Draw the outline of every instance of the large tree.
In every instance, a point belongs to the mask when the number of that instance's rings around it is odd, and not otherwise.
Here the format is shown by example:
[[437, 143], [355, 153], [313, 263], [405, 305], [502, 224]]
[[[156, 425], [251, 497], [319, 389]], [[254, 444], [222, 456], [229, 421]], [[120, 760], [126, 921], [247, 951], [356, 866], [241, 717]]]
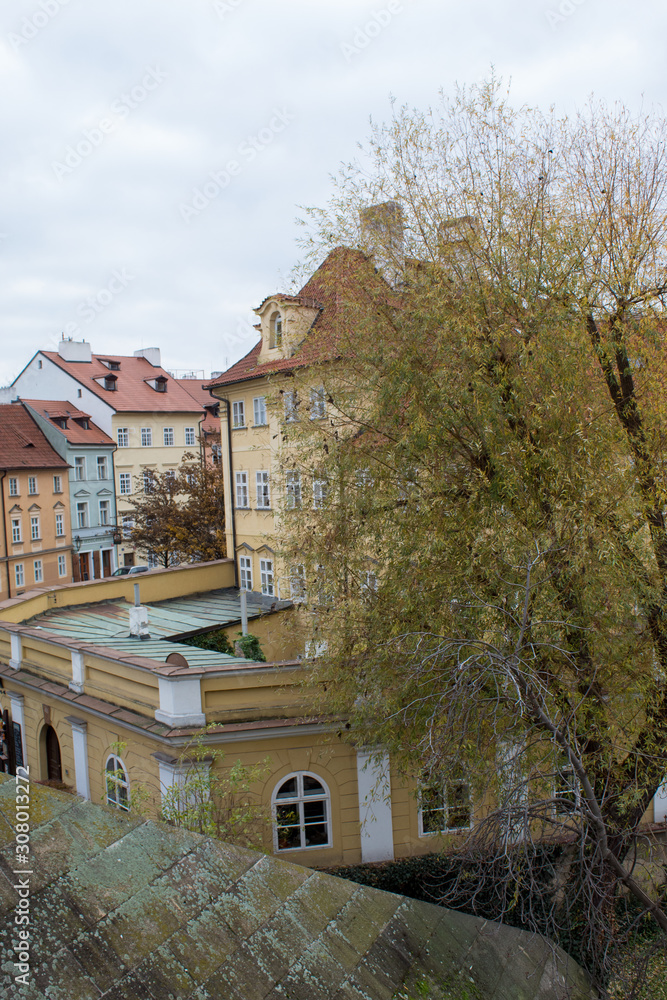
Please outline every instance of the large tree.
[[[518, 851], [524, 879], [536, 840], [560, 839], [569, 862], [559, 871], [560, 889], [525, 918], [554, 933], [580, 921], [583, 957], [602, 983], [609, 971], [612, 945], [632, 930], [618, 915], [621, 887], [666, 931], [667, 916], [630, 872], [640, 824], [667, 772], [667, 397], [664, 298], [667, 288], [667, 130], [662, 118], [592, 104], [572, 121], [510, 105], [493, 80], [429, 111], [396, 110], [391, 124], [375, 127], [363, 164], [345, 168], [330, 208], [314, 213], [313, 253], [338, 243], [359, 248], [364, 295], [337, 290], [349, 319], [330, 341], [328, 358], [318, 373], [329, 400], [327, 420], [303, 420], [290, 429], [284, 462], [319, 484], [285, 511], [287, 561], [304, 566], [317, 637], [328, 650], [317, 662], [329, 706], [347, 714], [352, 738], [393, 750], [394, 758], [427, 775], [466, 775], [481, 809], [476, 837], [505, 855], [513, 879]], [[503, 889], [508, 907], [516, 882]]]

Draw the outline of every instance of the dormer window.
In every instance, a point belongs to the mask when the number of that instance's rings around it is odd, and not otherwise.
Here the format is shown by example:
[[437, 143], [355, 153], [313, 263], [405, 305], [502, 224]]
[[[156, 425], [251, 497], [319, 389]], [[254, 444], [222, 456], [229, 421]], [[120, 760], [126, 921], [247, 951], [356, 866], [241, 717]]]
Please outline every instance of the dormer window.
[[149, 385], [157, 392], [161, 392], [163, 393], [167, 391], [167, 387], [168, 379], [164, 376], [157, 376], [155, 379], [146, 380]]
[[56, 418], [54, 422], [62, 429], [66, 429], [67, 427], [67, 418]]
[[269, 345], [271, 349], [280, 348], [282, 344], [282, 318], [280, 313], [276, 311], [271, 317], [270, 324], [270, 341]]
[[104, 378], [103, 384], [105, 389], [109, 391], [115, 391], [117, 388], [117, 376], [113, 375], [109, 375]]
[[113, 361], [106, 359], [99, 359], [102, 364], [106, 366], [109, 370], [116, 371], [120, 370], [121, 364], [117, 361]]

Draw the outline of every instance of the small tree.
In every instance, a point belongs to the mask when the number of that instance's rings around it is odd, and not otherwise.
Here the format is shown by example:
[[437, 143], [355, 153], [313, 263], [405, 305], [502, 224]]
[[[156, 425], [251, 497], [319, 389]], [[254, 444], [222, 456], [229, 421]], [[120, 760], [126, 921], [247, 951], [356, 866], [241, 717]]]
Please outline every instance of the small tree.
[[164, 473], [149, 471], [144, 472], [144, 491], [126, 498], [132, 509], [133, 527], [131, 533], [131, 540], [138, 548], [146, 553], [166, 568], [182, 558], [181, 529], [181, 496], [182, 484], [179, 476], [170, 470]]

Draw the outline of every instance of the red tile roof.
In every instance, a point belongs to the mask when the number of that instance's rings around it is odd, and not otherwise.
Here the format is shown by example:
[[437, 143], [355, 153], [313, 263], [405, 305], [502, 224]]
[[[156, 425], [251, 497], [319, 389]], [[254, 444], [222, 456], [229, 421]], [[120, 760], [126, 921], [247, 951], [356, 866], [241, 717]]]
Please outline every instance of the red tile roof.
[[210, 394], [200, 379], [176, 379], [179, 385], [191, 395], [202, 407], [206, 408], [206, 417], [202, 425], [203, 434], [220, 433], [220, 422], [219, 417], [214, 416], [211, 411], [217, 406], [219, 406], [219, 401]]
[[[90, 362], [70, 362], [63, 360], [57, 352], [43, 351], [42, 354], [84, 386], [104, 400], [110, 407], [120, 412], [172, 412], [199, 413], [202, 409], [187, 391], [161, 367], [155, 367], [143, 357], [105, 355], [93, 355]], [[104, 388], [96, 379], [103, 379], [109, 376], [116, 376], [116, 389], [112, 391]], [[155, 391], [148, 383], [157, 378], [166, 380], [166, 392]], [[110, 370], [101, 359], [121, 364], [119, 370]]]
[[[23, 399], [20, 401], [33, 408], [42, 417], [53, 422], [68, 442], [72, 444], [95, 445], [114, 445], [114, 440], [94, 424], [88, 415], [67, 401], [50, 401]], [[62, 428], [55, 421], [60, 418], [67, 418], [67, 428]], [[88, 429], [84, 428], [76, 421], [83, 418], [88, 419]]]
[[61, 456], [57, 454], [25, 407], [19, 403], [0, 404], [0, 469], [15, 470], [39, 468], [67, 468], [68, 466]]
[[258, 365], [257, 359], [261, 349], [261, 339], [244, 357], [216, 379], [206, 384], [206, 388], [221, 386], [292, 370], [329, 358], [340, 356], [340, 343], [352, 335], [361, 309], [374, 308], [379, 291], [386, 297], [391, 292], [389, 287], [375, 270], [372, 262], [359, 251], [341, 247], [332, 251], [296, 296], [280, 295], [269, 296], [262, 301], [263, 306], [269, 299], [300, 304], [320, 310], [311, 327], [307, 337], [291, 357], [273, 360]]

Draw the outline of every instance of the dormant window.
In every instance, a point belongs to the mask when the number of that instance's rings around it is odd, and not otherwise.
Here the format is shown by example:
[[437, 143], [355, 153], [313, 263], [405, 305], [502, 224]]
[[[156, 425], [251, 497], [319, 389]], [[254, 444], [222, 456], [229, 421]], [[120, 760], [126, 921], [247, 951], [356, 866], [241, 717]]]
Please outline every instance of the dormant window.
[[267, 424], [266, 398], [263, 396], [253, 398], [254, 426], [263, 426]]
[[59, 577], [65, 576], [67, 572], [66, 562], [66, 558], [64, 554], [60, 554], [62, 555], [58, 555], [58, 573]]
[[274, 584], [273, 561], [268, 559], [260, 559], [260, 568], [261, 590], [263, 595], [268, 596], [274, 596]]
[[128, 776], [126, 768], [121, 758], [113, 754], [108, 757], [105, 765], [106, 787], [106, 800], [108, 804], [124, 811], [130, 811], [130, 789]]
[[163, 430], [163, 440], [164, 446], [174, 446], [174, 427], [164, 427]]
[[256, 504], [258, 509], [270, 509], [269, 471], [256, 471]]
[[239, 573], [240, 579], [239, 581], [241, 589], [251, 591], [252, 589], [252, 561], [250, 556], [239, 556]]
[[62, 477], [59, 475], [54, 475], [53, 480], [53, 492], [56, 494], [62, 493]]
[[129, 428], [117, 428], [117, 441], [118, 447], [129, 447]]
[[195, 427], [185, 427], [185, 445], [195, 445]]
[[245, 428], [245, 409], [244, 400], [232, 402], [232, 425], [234, 429]]
[[298, 394], [295, 390], [284, 391], [284, 414], [286, 422], [294, 422], [298, 420]]
[[8, 488], [9, 496], [19, 496], [18, 478], [14, 477], [10, 477], [8, 481]]
[[290, 775], [281, 781], [273, 793], [272, 800], [274, 815], [274, 845], [276, 852], [312, 848], [321, 848], [331, 846], [330, 794], [324, 782], [312, 773], [299, 772]]
[[11, 520], [12, 540], [12, 543], [20, 543], [22, 540], [21, 526], [21, 522], [20, 518], [13, 517]]
[[37, 481], [36, 477], [28, 477], [28, 493], [31, 495], [36, 495], [38, 492]]
[[15, 574], [15, 583], [17, 587], [21, 587], [25, 584], [24, 565], [21, 563], [17, 563], [14, 568]]
[[75, 481], [83, 481], [86, 477], [86, 462], [85, 457], [75, 457], [74, 461]]
[[323, 387], [311, 389], [310, 394], [310, 419], [323, 419], [326, 415], [326, 400], [325, 391]]
[[152, 447], [152, 429], [149, 427], [141, 427], [141, 447]]
[[432, 783], [422, 786], [419, 795], [419, 835], [424, 836], [439, 833], [470, 829], [472, 822], [472, 813], [469, 784], [462, 780], [451, 780], [440, 784]]
[[65, 534], [64, 523], [64, 515], [61, 513], [55, 513], [55, 533], [57, 537], [61, 537]]
[[237, 508], [248, 508], [249, 504], [248, 487], [248, 472], [236, 472], [236, 504]]
[[30, 517], [31, 535], [31, 540], [39, 540], [41, 536], [40, 531], [40, 519], [38, 515], [34, 515]]
[[301, 503], [301, 492], [300, 473], [296, 470], [291, 470], [286, 472], [285, 478], [286, 490], [286, 502], [288, 509], [292, 509], [300, 507]]
[[106, 480], [108, 477], [108, 464], [106, 456], [97, 456], [97, 480]]
[[119, 473], [119, 493], [122, 495], [128, 495], [132, 493], [131, 484], [131, 473]]
[[41, 558], [40, 560], [34, 560], [33, 564], [33, 568], [34, 582], [37, 583], [43, 582], [43, 566]]

